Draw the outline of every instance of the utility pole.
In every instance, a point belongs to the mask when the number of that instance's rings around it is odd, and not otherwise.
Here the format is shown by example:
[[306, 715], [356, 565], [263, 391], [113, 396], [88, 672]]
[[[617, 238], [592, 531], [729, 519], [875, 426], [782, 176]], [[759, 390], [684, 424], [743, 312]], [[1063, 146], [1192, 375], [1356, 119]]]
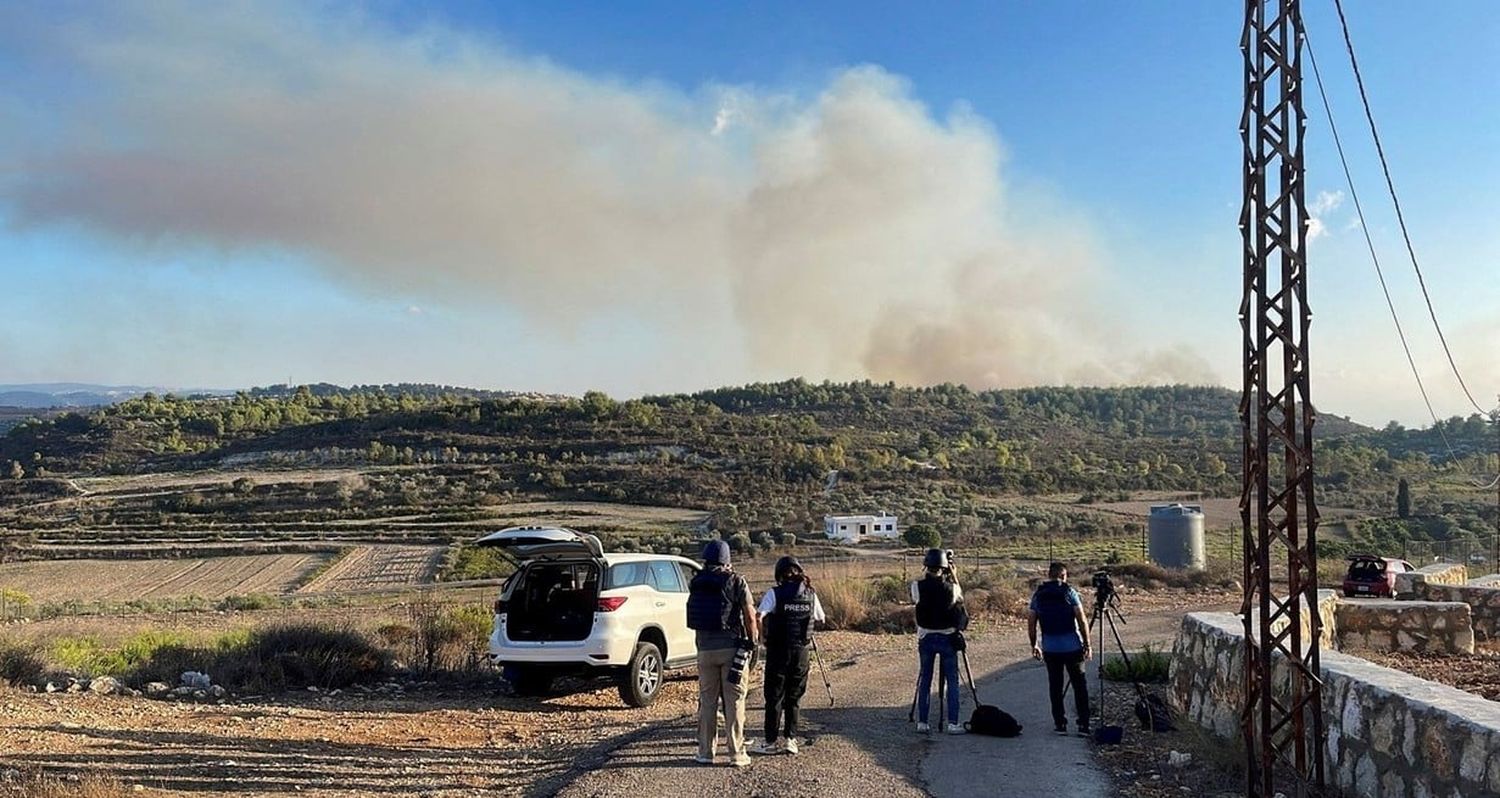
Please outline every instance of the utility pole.
[[[1241, 407], [1244, 478], [1241, 497], [1244, 562], [1242, 615], [1246, 640], [1242, 729], [1247, 758], [1246, 785], [1250, 798], [1275, 797], [1278, 780], [1294, 786], [1296, 798], [1320, 795], [1324, 784], [1323, 725], [1317, 602], [1317, 519], [1313, 474], [1313, 406], [1310, 399], [1306, 243], [1309, 220], [1305, 205], [1304, 132], [1301, 56], [1304, 33], [1299, 0], [1246, 0], [1242, 43], [1245, 67], [1245, 100], [1241, 129], [1244, 152], [1244, 201], [1240, 222], [1243, 239], [1244, 287], [1241, 307], [1244, 377]], [[1272, 565], [1286, 567], [1287, 595], [1272, 595]]]

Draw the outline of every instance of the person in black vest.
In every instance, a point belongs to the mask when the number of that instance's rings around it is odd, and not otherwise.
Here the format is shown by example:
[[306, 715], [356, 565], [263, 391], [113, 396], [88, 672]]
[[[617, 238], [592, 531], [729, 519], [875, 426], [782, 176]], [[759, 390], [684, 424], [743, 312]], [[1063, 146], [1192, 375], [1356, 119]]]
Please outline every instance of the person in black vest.
[[[1088, 689], [1083, 667], [1090, 657], [1091, 649], [1088, 638], [1088, 624], [1079, 595], [1067, 582], [1067, 569], [1063, 563], [1054, 562], [1049, 567], [1049, 579], [1038, 587], [1030, 601], [1028, 627], [1034, 657], [1044, 662], [1048, 673], [1050, 702], [1056, 734], [1067, 735], [1067, 726], [1063, 703], [1063, 676], [1065, 669], [1074, 693], [1077, 735], [1087, 738], [1090, 734]], [[1040, 642], [1037, 634], [1039, 625], [1041, 633]]]
[[703, 553], [705, 567], [690, 582], [686, 624], [696, 631], [697, 661], [699, 688], [698, 750], [695, 760], [701, 764], [713, 764], [718, 741], [718, 719], [721, 701], [731, 763], [734, 767], [746, 767], [750, 762], [744, 738], [745, 699], [749, 688], [748, 662], [757, 642], [757, 625], [752, 596], [746, 579], [730, 570], [730, 549], [723, 540], [708, 543]]
[[[758, 607], [766, 649], [764, 692], [765, 698], [765, 740], [753, 750], [758, 754], [799, 753], [797, 737], [800, 700], [805, 692], [810, 671], [809, 646], [814, 623], [825, 620], [824, 611], [810, 580], [795, 557], [783, 556], [777, 561], [774, 572], [777, 585], [765, 594]], [[783, 738], [780, 734], [783, 715], [785, 720]]]
[[919, 670], [917, 690], [917, 732], [929, 732], [929, 703], [935, 659], [939, 661], [946, 695], [947, 734], [964, 734], [964, 728], [958, 720], [961, 700], [957, 650], [954, 639], [968, 623], [962, 603], [962, 591], [956, 580], [946, 551], [934, 548], [928, 550], [924, 558], [925, 577], [911, 583], [911, 596], [916, 605], [916, 616], [919, 652]]

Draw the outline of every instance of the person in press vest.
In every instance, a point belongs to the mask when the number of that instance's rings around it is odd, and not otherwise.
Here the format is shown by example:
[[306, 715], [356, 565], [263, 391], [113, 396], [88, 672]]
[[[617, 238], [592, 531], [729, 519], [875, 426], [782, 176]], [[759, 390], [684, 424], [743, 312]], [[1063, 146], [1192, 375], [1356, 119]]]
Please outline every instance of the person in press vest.
[[934, 548], [927, 551], [924, 557], [925, 577], [911, 583], [911, 596], [916, 605], [919, 663], [918, 683], [916, 690], [917, 732], [930, 732], [929, 703], [935, 662], [940, 665], [946, 700], [946, 733], [963, 734], [965, 730], [959, 720], [961, 696], [958, 668], [958, 649], [955, 639], [967, 625], [967, 616], [962, 605], [962, 591], [954, 576], [948, 551]]
[[[1063, 701], [1065, 670], [1074, 693], [1077, 735], [1086, 737], [1090, 736], [1089, 697], [1084, 668], [1091, 654], [1088, 636], [1088, 624], [1079, 595], [1067, 582], [1067, 569], [1063, 563], [1055, 562], [1049, 566], [1049, 579], [1038, 587], [1030, 601], [1028, 627], [1034, 658], [1044, 661], [1048, 673], [1050, 702], [1056, 734], [1067, 735], [1067, 727]], [[1038, 627], [1042, 635], [1038, 640]]]
[[744, 737], [745, 699], [749, 689], [748, 662], [757, 642], [757, 624], [752, 597], [747, 581], [731, 569], [729, 546], [724, 541], [712, 541], [703, 551], [704, 568], [690, 582], [686, 624], [696, 631], [699, 690], [698, 749], [695, 759], [699, 764], [713, 764], [718, 741], [719, 717], [721, 702], [731, 764], [737, 768], [751, 764]]
[[764, 741], [753, 750], [760, 754], [796, 754], [800, 751], [797, 739], [800, 701], [805, 692], [810, 671], [809, 646], [814, 623], [826, 620], [823, 609], [810, 580], [795, 557], [782, 556], [773, 570], [777, 585], [765, 593], [758, 607], [766, 650], [764, 691], [765, 699]]

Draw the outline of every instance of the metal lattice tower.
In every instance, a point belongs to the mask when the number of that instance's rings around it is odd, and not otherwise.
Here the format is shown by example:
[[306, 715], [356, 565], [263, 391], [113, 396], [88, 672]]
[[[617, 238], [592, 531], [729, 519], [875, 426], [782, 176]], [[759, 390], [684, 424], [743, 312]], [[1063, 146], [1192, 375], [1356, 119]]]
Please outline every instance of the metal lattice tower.
[[[1241, 126], [1244, 149], [1244, 204], [1240, 222], [1244, 243], [1244, 291], [1240, 314], [1244, 337], [1244, 383], [1241, 404], [1244, 474], [1241, 502], [1244, 556], [1244, 597], [1242, 607], [1246, 637], [1242, 726], [1247, 755], [1247, 795], [1272, 798], [1279, 783], [1299, 796], [1320, 794], [1324, 781], [1316, 546], [1317, 515], [1313, 477], [1313, 407], [1310, 401], [1306, 264], [1307, 214], [1305, 204], [1303, 145], [1305, 125], [1301, 63], [1303, 28], [1299, 0], [1247, 0], [1242, 46], [1246, 71], [1245, 107]], [[1286, 566], [1287, 592], [1284, 598], [1272, 594], [1273, 567]]]

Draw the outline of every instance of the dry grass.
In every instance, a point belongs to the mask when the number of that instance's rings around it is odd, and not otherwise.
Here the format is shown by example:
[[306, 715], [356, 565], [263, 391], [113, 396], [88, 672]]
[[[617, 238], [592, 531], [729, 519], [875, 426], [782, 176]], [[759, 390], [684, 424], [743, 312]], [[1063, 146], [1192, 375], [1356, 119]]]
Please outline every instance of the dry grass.
[[0, 798], [119, 798], [133, 794], [131, 790], [116, 778], [106, 775], [94, 773], [66, 776], [51, 775], [36, 771], [7, 771], [0, 780]]

